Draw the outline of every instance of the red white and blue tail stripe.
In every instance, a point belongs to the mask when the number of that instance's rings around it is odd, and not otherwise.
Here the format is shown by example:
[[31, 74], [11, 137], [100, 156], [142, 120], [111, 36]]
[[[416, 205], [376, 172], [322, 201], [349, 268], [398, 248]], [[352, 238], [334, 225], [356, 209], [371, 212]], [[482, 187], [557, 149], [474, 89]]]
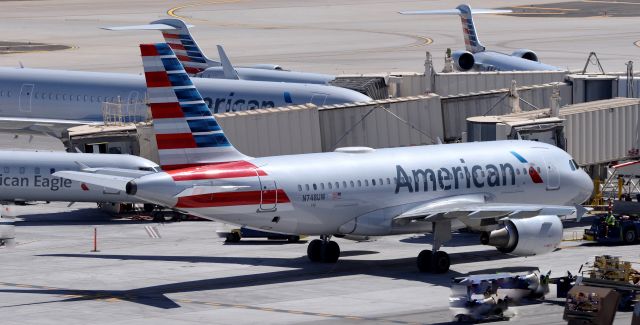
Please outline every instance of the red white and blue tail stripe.
[[481, 52], [485, 50], [485, 48], [480, 42], [478, 38], [473, 20], [471, 8], [467, 5], [460, 5], [455, 9], [458, 9], [461, 20], [462, 25], [465, 44], [467, 51], [474, 53]]
[[171, 47], [189, 75], [194, 75], [201, 72], [210, 67], [215, 66], [220, 66], [220, 63], [207, 58], [196, 42], [190, 34], [188, 27], [182, 20], [176, 19], [164, 19], [152, 22], [152, 24], [165, 24], [173, 27], [176, 29], [170, 29], [162, 30], [162, 34], [167, 44]]
[[208, 164], [241, 160], [249, 158], [234, 148], [213, 116], [200, 94], [191, 81], [185, 70], [168, 44], [160, 43], [158, 44], [141, 44], [140, 47], [148, 91], [148, 95], [159, 154], [160, 164], [165, 170]]

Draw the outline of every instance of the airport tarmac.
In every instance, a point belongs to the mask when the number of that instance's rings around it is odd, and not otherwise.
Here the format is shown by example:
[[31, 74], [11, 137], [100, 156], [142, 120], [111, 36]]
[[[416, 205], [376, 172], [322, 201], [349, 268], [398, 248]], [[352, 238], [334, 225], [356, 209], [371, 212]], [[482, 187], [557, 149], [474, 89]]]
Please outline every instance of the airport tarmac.
[[[574, 273], [595, 255], [609, 253], [637, 262], [637, 246], [602, 247], [585, 245], [574, 241], [564, 241], [561, 250], [547, 255], [525, 258], [506, 256], [487, 246], [476, 245], [477, 235], [456, 233], [446, 250], [451, 254], [453, 264], [450, 272], [440, 275], [418, 273], [414, 257], [422, 249], [430, 248], [424, 235], [386, 237], [374, 242], [359, 243], [338, 239], [344, 253], [336, 265], [313, 264], [306, 259], [306, 243], [291, 244], [262, 240], [244, 240], [237, 244], [226, 244], [214, 232], [222, 226], [214, 222], [196, 221], [160, 224], [128, 220], [112, 220], [89, 204], [77, 204], [69, 208], [63, 202], [47, 205], [12, 207], [19, 216], [16, 229], [18, 245], [13, 249], [0, 249], [0, 310], [3, 324], [43, 324], [62, 320], [66, 324], [195, 324], [301, 324], [423, 324], [446, 323], [451, 320], [448, 304], [450, 278], [473, 272], [495, 272], [499, 269], [522, 270], [538, 266], [543, 272], [552, 270], [552, 276], [562, 276], [568, 270]], [[544, 304], [517, 307], [517, 324], [562, 324], [562, 308], [553, 294]], [[583, 231], [581, 226], [565, 229], [565, 238], [570, 239]], [[631, 313], [618, 313], [616, 324], [630, 324]], [[162, 238], [150, 238], [144, 226], [155, 226]], [[98, 230], [98, 252], [91, 252], [94, 227]]]
[[[140, 73], [142, 69], [137, 44], [162, 41], [160, 33], [153, 31], [137, 31], [117, 32], [103, 30], [99, 27], [144, 24], [156, 19], [174, 17], [184, 19], [196, 26], [191, 32], [210, 57], [217, 58], [215, 44], [223, 44], [233, 64], [274, 63], [290, 69], [338, 74], [417, 71], [424, 71], [425, 50], [433, 53], [435, 68], [442, 68], [446, 48], [462, 49], [464, 45], [459, 18], [454, 16], [401, 16], [396, 11], [453, 8], [464, 1], [458, 0], [437, 1], [353, 0], [302, 1], [282, 0], [265, 1], [251, 0], [181, 1], [119, 0], [104, 2], [81, 0], [53, 0], [49, 1], [2, 1], [3, 13], [0, 29], [5, 30], [2, 40], [8, 42], [31, 42], [71, 46], [69, 50], [0, 54], [0, 66], [19, 66], [20, 62], [27, 67]], [[510, 53], [517, 49], [526, 48], [534, 50], [544, 63], [572, 69], [582, 69], [590, 51], [597, 53], [606, 71], [626, 71], [625, 63], [636, 58], [640, 36], [637, 27], [637, 17], [640, 13], [640, 1], [569, 1], [517, 0], [508, 2], [491, 0], [470, 2], [473, 7], [496, 8], [509, 6], [518, 12], [513, 15], [484, 15], [475, 17], [480, 40], [490, 49]]]

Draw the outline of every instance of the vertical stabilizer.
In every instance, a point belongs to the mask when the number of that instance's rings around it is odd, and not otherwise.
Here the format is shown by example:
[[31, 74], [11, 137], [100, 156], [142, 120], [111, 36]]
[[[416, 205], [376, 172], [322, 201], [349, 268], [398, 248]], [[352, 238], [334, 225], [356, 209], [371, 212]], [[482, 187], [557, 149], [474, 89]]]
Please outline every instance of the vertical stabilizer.
[[160, 43], [158, 44], [141, 44], [140, 47], [148, 91], [148, 95], [151, 112], [153, 119], [153, 127], [157, 142], [160, 164], [163, 169], [167, 170], [213, 163], [235, 161], [249, 158], [241, 153], [229, 142], [222, 129], [215, 119], [174, 53], [168, 44]]
[[166, 43], [172, 48], [178, 58], [184, 66], [185, 70], [191, 75], [194, 75], [205, 70], [207, 68], [215, 66], [220, 66], [219, 62], [210, 59], [206, 56], [190, 33], [187, 25], [182, 20], [176, 19], [161, 19], [150, 23], [153, 24], [163, 24], [173, 27], [173, 29], [165, 29], [161, 30]]
[[481, 52], [485, 50], [485, 48], [480, 42], [478, 38], [475, 26], [473, 21], [472, 12], [470, 6], [465, 4], [462, 4], [455, 8], [459, 11], [459, 13], [461, 20], [466, 49], [470, 52], [473, 53]]

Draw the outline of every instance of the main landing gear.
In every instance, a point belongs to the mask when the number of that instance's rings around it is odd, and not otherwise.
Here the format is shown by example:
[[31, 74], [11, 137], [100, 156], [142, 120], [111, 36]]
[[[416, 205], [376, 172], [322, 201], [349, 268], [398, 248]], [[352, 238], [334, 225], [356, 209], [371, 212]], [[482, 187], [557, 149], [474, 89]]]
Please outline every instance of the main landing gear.
[[340, 250], [339, 245], [335, 242], [330, 240], [331, 236], [323, 235], [322, 234], [321, 239], [316, 239], [311, 241], [308, 246], [307, 251], [308, 258], [313, 262], [336, 263], [339, 258], [340, 254]]
[[445, 221], [433, 222], [433, 251], [429, 250], [425, 250], [421, 251], [416, 260], [417, 266], [421, 272], [444, 273], [448, 272], [450, 265], [450, 259], [447, 253], [439, 250], [443, 243], [444, 243], [451, 239], [451, 220], [443, 220]]

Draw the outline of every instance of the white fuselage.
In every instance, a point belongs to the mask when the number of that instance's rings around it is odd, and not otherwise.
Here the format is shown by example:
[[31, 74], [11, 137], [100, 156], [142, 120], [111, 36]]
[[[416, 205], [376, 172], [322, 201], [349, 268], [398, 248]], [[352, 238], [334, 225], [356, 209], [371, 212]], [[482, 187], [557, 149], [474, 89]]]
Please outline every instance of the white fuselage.
[[[136, 180], [139, 197], [207, 218], [220, 220], [253, 228], [285, 233], [318, 234], [352, 233], [362, 235], [386, 235], [396, 233], [424, 232], [423, 225], [397, 225], [393, 220], [396, 216], [426, 202], [448, 197], [472, 194], [483, 194], [489, 203], [508, 203], [554, 205], [573, 205], [581, 203], [591, 195], [592, 185], [587, 173], [571, 166], [571, 157], [559, 148], [542, 143], [527, 141], [500, 141], [490, 142], [380, 149], [354, 153], [339, 152], [258, 158], [247, 161], [248, 166], [226, 166], [222, 164], [178, 170], [146, 176]], [[232, 188], [229, 192], [198, 195], [176, 198], [176, 194], [194, 186], [198, 187], [217, 186]], [[356, 217], [359, 224], [367, 223], [366, 234], [354, 228]]]
[[101, 202], [139, 202], [139, 200], [127, 195], [121, 191], [115, 191], [96, 186], [57, 177], [50, 175], [57, 171], [78, 171], [84, 166], [95, 168], [116, 168], [151, 171], [159, 170], [157, 164], [143, 158], [129, 155], [51, 152], [9, 151], [0, 151], [0, 202], [31, 201]]

